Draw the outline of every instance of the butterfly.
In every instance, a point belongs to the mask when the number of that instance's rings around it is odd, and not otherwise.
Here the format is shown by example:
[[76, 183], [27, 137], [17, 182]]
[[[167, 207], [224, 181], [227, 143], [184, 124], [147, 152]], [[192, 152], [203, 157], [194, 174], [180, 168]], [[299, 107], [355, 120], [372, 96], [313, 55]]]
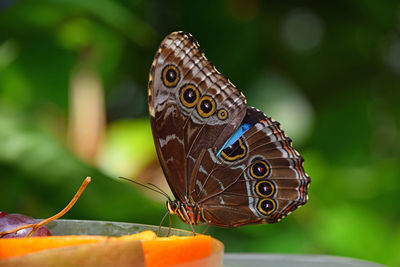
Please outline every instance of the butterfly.
[[161, 166], [175, 199], [167, 201], [167, 208], [170, 214], [175, 214], [184, 222], [191, 225], [206, 224], [224, 227], [237, 227], [245, 225], [277, 222], [308, 201], [307, 192], [310, 180], [303, 167], [303, 159], [293, 147], [291, 139], [286, 136], [279, 123], [253, 107], [247, 106], [245, 96], [225, 76], [218, 72], [212, 63], [205, 57], [198, 44], [191, 34], [184, 32], [173, 32], [162, 41], [151, 66], [148, 87], [148, 100], [150, 119], [154, 141]]

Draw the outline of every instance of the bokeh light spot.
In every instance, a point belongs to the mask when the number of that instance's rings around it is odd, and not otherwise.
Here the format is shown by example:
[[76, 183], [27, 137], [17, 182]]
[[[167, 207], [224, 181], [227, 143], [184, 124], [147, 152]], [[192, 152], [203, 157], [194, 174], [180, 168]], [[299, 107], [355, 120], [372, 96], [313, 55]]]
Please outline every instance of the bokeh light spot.
[[287, 47], [295, 51], [299, 52], [303, 52], [311, 50], [315, 48], [321, 44], [323, 38], [324, 32], [324, 25], [322, 20], [317, 14], [310, 10], [306, 9], [295, 9], [288, 13], [283, 22], [281, 32], [282, 30], [282, 37], [283, 41]]

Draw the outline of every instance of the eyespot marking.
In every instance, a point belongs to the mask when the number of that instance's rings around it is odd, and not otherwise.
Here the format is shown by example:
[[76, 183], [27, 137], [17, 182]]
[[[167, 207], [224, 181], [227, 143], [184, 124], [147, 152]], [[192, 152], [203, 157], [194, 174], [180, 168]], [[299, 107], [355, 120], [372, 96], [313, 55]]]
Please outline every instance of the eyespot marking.
[[167, 87], [172, 88], [170, 87], [175, 87], [178, 83], [180, 79], [180, 73], [178, 69], [175, 65], [169, 64], [163, 68], [161, 77], [163, 84]]
[[190, 108], [195, 106], [197, 103], [199, 99], [200, 95], [199, 90], [192, 84], [187, 84], [180, 88], [180, 100], [182, 104], [186, 107]]
[[255, 162], [254, 162], [249, 169], [250, 173], [250, 176], [254, 178], [259, 179], [265, 178], [269, 176], [271, 172], [271, 168], [269, 164], [264, 160], [259, 160]]
[[268, 197], [272, 196], [275, 192], [275, 188], [274, 184], [270, 181], [266, 180], [263, 180], [256, 183], [255, 188], [256, 194], [262, 197]]
[[242, 159], [246, 156], [247, 150], [247, 148], [245, 144], [242, 139], [243, 138], [239, 138], [236, 142], [222, 150], [220, 155], [226, 160], [231, 162], [234, 161]]
[[214, 112], [216, 108], [216, 104], [213, 98], [210, 96], [204, 95], [200, 100], [197, 105], [197, 110], [200, 116], [206, 118], [211, 116]]
[[257, 206], [258, 211], [265, 215], [269, 215], [276, 210], [276, 204], [274, 200], [266, 198], [259, 200]]
[[225, 109], [221, 108], [222, 109], [218, 110], [217, 115], [220, 120], [226, 120], [228, 117], [228, 113]]

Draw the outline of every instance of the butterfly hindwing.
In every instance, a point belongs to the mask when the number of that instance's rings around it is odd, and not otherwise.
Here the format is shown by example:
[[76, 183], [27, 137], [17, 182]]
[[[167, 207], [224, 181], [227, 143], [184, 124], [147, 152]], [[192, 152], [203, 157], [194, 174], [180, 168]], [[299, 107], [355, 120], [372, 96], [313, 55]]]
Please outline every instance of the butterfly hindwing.
[[[267, 117], [261, 112], [249, 106], [248, 111], [243, 123], [249, 122], [257, 115], [258, 122], [251, 122], [251, 128], [242, 135], [233, 145], [218, 156], [215, 149], [208, 149], [199, 166], [201, 170], [191, 184], [191, 191], [194, 201], [204, 209], [204, 220], [208, 223], [226, 227], [235, 227], [249, 224], [277, 222], [299, 206], [304, 205], [307, 200], [306, 191], [310, 180], [303, 168], [303, 159], [293, 148], [290, 140], [281, 129], [279, 123]], [[237, 155], [241, 157], [232, 157]]]

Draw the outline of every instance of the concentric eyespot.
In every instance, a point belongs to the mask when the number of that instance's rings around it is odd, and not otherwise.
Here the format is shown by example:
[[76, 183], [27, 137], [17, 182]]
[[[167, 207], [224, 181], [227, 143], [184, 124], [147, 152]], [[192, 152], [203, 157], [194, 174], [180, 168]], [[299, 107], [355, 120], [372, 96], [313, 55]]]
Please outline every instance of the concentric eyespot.
[[224, 109], [222, 108], [218, 110], [217, 115], [220, 120], [224, 120], [227, 119], [228, 115], [228, 112]]
[[212, 97], [206, 95], [202, 97], [197, 105], [197, 110], [200, 115], [201, 116], [206, 118], [210, 116], [214, 113], [216, 106], [215, 102]]
[[260, 160], [255, 162], [250, 166], [249, 171], [250, 169], [250, 175], [251, 177], [259, 179], [264, 178], [269, 176], [271, 172], [271, 169], [269, 165], [266, 161], [262, 160]]
[[272, 182], [267, 180], [263, 180], [256, 183], [255, 188], [256, 194], [262, 197], [269, 197], [273, 195], [275, 191], [275, 187], [273, 183]]
[[234, 161], [242, 159], [246, 156], [247, 150], [247, 148], [245, 144], [242, 140], [242, 138], [239, 138], [237, 141], [228, 147], [227, 147], [221, 151], [221, 155], [225, 160], [230, 161]]
[[276, 210], [276, 203], [274, 200], [266, 198], [267, 199], [262, 199], [258, 201], [257, 207], [258, 211], [265, 215], [269, 215], [270, 214]]
[[167, 87], [175, 87], [179, 81], [180, 79], [180, 73], [178, 69], [175, 65], [170, 65], [172, 64], [165, 66], [162, 71], [162, 78], [161, 76], [164, 85]]
[[183, 105], [190, 108], [196, 105], [196, 104], [199, 99], [200, 95], [198, 89], [192, 84], [187, 84], [180, 88], [180, 100]]

